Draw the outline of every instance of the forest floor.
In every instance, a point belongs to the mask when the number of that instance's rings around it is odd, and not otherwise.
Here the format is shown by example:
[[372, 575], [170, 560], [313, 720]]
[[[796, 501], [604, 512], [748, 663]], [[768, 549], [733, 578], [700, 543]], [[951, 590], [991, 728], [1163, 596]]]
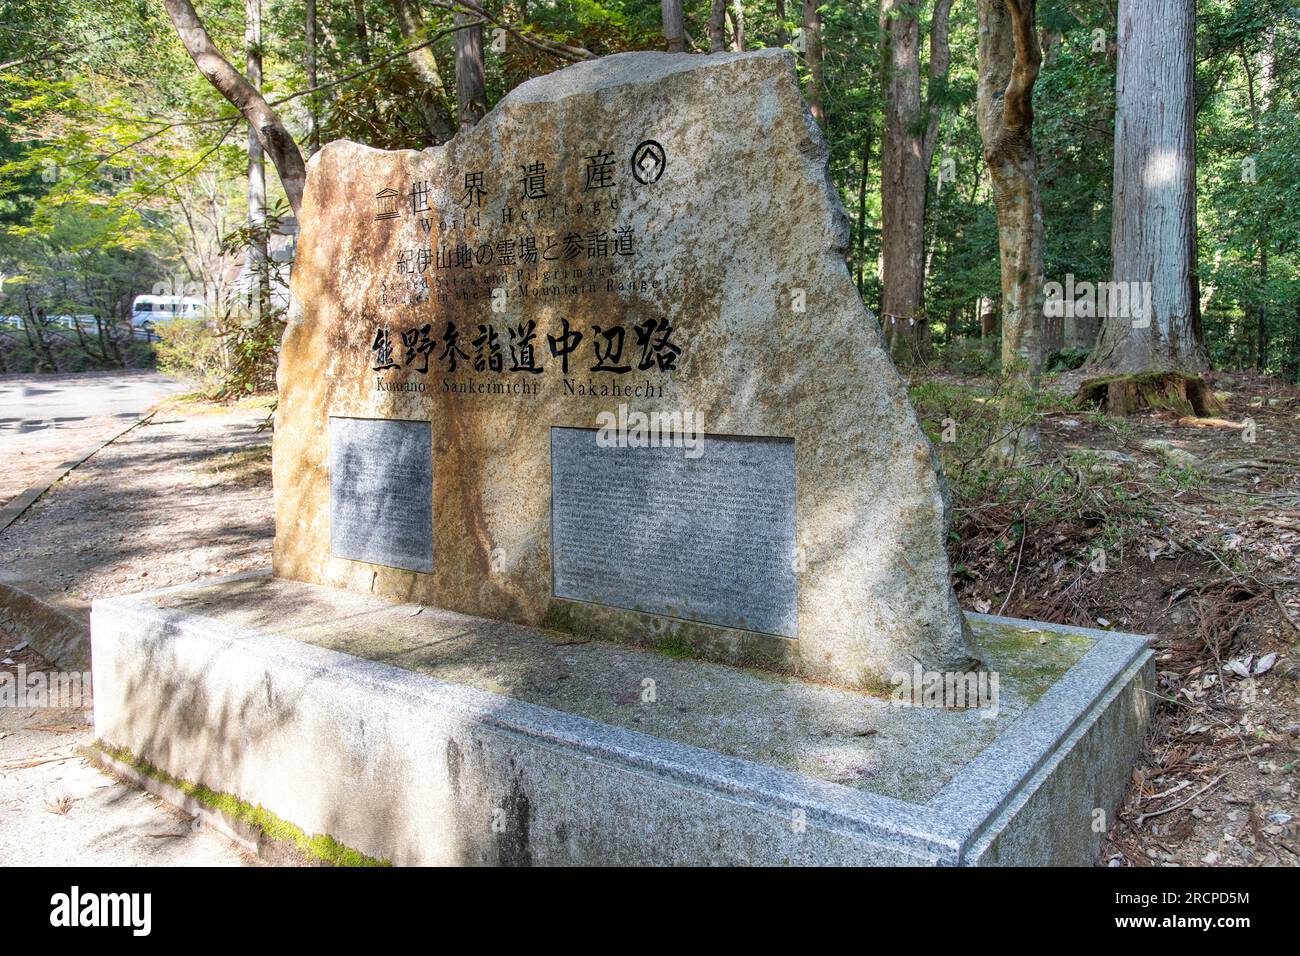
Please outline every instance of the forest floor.
[[994, 426], [989, 381], [923, 372], [910, 382], [918, 413], [940, 452], [955, 495], [951, 549], [962, 607], [985, 612], [1154, 635], [1157, 677], [1155, 718], [1128, 794], [1108, 833], [1102, 860], [1107, 865], [1300, 865], [1300, 760], [1300, 390], [1244, 372], [1209, 376], [1222, 408], [1218, 418], [1199, 419], [1158, 411], [1116, 420], [1077, 406], [1069, 398], [1083, 376], [1072, 372], [1051, 380], [1040, 408], [1042, 457], [1022, 469], [989, 471], [978, 456]]

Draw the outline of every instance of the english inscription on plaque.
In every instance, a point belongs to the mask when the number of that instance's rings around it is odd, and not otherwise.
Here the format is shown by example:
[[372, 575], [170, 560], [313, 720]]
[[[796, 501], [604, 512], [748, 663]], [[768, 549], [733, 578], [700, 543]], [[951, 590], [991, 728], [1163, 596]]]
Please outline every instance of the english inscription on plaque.
[[433, 572], [432, 431], [429, 421], [415, 421], [330, 417], [330, 447], [331, 553], [338, 557], [426, 573]]
[[694, 458], [685, 447], [601, 447], [596, 429], [551, 428], [553, 589], [555, 596], [792, 638], [797, 637], [794, 440], [783, 438], [704, 436], [703, 453]]

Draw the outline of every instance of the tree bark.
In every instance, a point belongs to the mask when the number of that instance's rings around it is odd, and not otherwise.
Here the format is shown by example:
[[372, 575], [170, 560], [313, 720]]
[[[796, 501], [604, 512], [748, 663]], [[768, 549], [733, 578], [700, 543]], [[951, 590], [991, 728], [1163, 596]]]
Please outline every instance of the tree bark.
[[667, 42], [667, 51], [671, 53], [680, 53], [685, 51], [685, 36], [683, 14], [681, 0], [662, 0], [661, 6], [663, 25], [663, 34]]
[[997, 333], [997, 326], [999, 314], [997, 302], [990, 297], [982, 296], [977, 299], [978, 320], [980, 325], [980, 337], [985, 339], [994, 337]]
[[362, 58], [363, 65], [369, 62], [370, 56], [368, 33], [368, 26], [365, 8], [365, 0], [352, 0], [354, 19], [355, 31]]
[[785, 0], [776, 0], [776, 17], [777, 21], [775, 34], [777, 47], [784, 47], [789, 41], [789, 35], [786, 26], [786, 16], [787, 14]]
[[[269, 297], [268, 246], [266, 235], [266, 216], [267, 206], [265, 160], [263, 149], [255, 128], [250, 124], [248, 140], [248, 179], [247, 190], [249, 234], [252, 238], [247, 251], [246, 264], [251, 267], [249, 295], [250, 311], [255, 321], [261, 318], [267, 306]], [[262, 23], [261, 0], [244, 0], [245, 20], [246, 71], [248, 83], [259, 96], [262, 80]]]
[[[317, 23], [316, 0], [304, 0], [305, 4], [304, 14], [305, 70], [307, 89], [314, 89], [317, 85], [317, 42], [316, 31]], [[319, 122], [317, 94], [313, 93], [308, 96], [306, 147], [308, 159], [319, 149]]]
[[[977, 110], [985, 162], [990, 174], [998, 227], [1002, 307], [1002, 363], [1010, 401], [1017, 391], [1035, 391], [1042, 368], [1042, 331], [1044, 315], [1043, 234], [1036, 153], [1033, 142], [1033, 90], [1042, 60], [1035, 25], [1035, 0], [979, 0], [979, 32]], [[1038, 448], [1038, 426], [1031, 422], [1013, 431], [989, 451], [996, 460], [1013, 461]]]
[[806, 94], [813, 117], [824, 130], [826, 125], [823, 94], [824, 84], [823, 54], [820, 11], [820, 0], [804, 0], [804, 24], [803, 35], [805, 50], [805, 58], [809, 72]]
[[921, 100], [920, 25], [916, 8], [904, 0], [882, 0], [881, 11], [883, 91], [885, 107], [881, 165], [883, 299], [881, 320], [894, 363], [903, 366], [923, 361], [928, 354], [929, 330], [924, 304], [925, 259], [924, 238], [929, 172], [937, 137], [939, 115], [935, 100], [946, 82], [950, 61], [948, 42], [949, 15], [953, 0], [936, 0], [929, 31], [930, 57], [924, 113]]
[[710, 16], [708, 23], [709, 46], [710, 54], [724, 51], [726, 47], [726, 0], [712, 0]]
[[732, 15], [734, 30], [734, 37], [733, 50], [742, 53], [745, 49], [745, 25], [743, 0], [733, 0]]
[[863, 291], [864, 283], [867, 200], [867, 192], [873, 131], [869, 112], [864, 126], [860, 160], [857, 203], [856, 270], [856, 283], [860, 296]]
[[[1271, 48], [1265, 45], [1263, 69], [1259, 78], [1260, 96], [1256, 96], [1256, 82], [1255, 69], [1250, 55], [1244, 46], [1239, 50], [1247, 82], [1248, 102], [1257, 151], [1262, 153], [1266, 147], [1260, 123], [1261, 97], [1266, 109], [1271, 86], [1273, 67]], [[1261, 234], [1257, 239], [1259, 270], [1259, 293], [1253, 309], [1256, 317], [1256, 334], [1255, 367], [1260, 372], [1266, 371], [1269, 342], [1268, 329], [1267, 287], [1269, 270], [1268, 244]], [[1194, 247], [1192, 262], [1194, 269], [1196, 264]], [[1199, 304], [1199, 299], [1194, 297], [1194, 304]]]
[[1091, 363], [1096, 370], [1111, 374], [1175, 371], [1196, 372], [1207, 365], [1195, 333], [1193, 238], [1195, 230], [1194, 73], [1195, 11], [1192, 0], [1120, 0], [1118, 41], [1112, 229], [1112, 282], [1138, 284], [1129, 289], [1150, 290], [1149, 309], [1108, 309]]
[[456, 61], [456, 93], [459, 124], [462, 130], [476, 125], [486, 113], [486, 96], [482, 25], [475, 21], [480, 19], [472, 13], [456, 12], [454, 23], [466, 25], [455, 32]]
[[[408, 60], [424, 87], [423, 94], [418, 98], [417, 108], [433, 143], [440, 144], [450, 139], [454, 131], [449, 120], [449, 99], [437, 58], [431, 46], [424, 46], [409, 53]], [[409, 0], [391, 0], [403, 40], [409, 47], [424, 42], [424, 22], [417, 5]], [[457, 32], [458, 65], [459, 69], [459, 39], [461, 34]], [[481, 24], [479, 28], [480, 58], [481, 65]]]
[[293, 212], [297, 215], [301, 207], [306, 171], [302, 155], [277, 113], [270, 107], [257, 89], [225, 59], [212, 40], [189, 0], [164, 0], [165, 7], [187, 51], [200, 71], [219, 93], [238, 109], [253, 129], [258, 143], [272, 159]]

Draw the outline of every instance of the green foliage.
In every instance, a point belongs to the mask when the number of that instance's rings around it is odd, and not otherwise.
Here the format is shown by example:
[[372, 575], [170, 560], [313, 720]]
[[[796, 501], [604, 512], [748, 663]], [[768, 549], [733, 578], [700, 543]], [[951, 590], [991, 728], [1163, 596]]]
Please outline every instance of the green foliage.
[[1087, 360], [1089, 352], [1078, 349], [1062, 349], [1053, 351], [1048, 357], [1044, 364], [1045, 371], [1049, 373], [1079, 369]]
[[216, 394], [221, 391], [225, 376], [226, 362], [221, 340], [212, 323], [206, 318], [178, 320], [170, 323], [161, 331], [156, 348], [157, 368], [164, 374], [198, 383], [204, 394]]
[[[224, 278], [247, 261], [247, 248], [220, 242], [245, 219], [246, 131], [236, 112], [193, 67], [161, 5], [127, 0], [0, 0], [0, 157], [0, 314], [87, 312], [121, 318], [132, 296], [159, 287], [193, 289], [219, 314], [228, 308]], [[1258, 368], [1300, 380], [1300, 201], [1297, 57], [1300, 29], [1291, 0], [1199, 0], [1197, 83], [1199, 271], [1206, 346], [1216, 366]], [[309, 117], [315, 115], [321, 142], [344, 137], [384, 148], [422, 148], [445, 137], [455, 124], [452, 11], [418, 3], [422, 23], [404, 34], [390, 0], [321, 0], [317, 4], [318, 90], [307, 91], [301, 0], [264, 0], [263, 90], [304, 146]], [[1045, 278], [1108, 279], [1116, 35], [1113, 3], [1046, 0], [1037, 9], [1044, 60], [1035, 91], [1035, 128], [1045, 236]], [[948, 80], [923, 81], [922, 102], [938, 110], [938, 134], [926, 199], [926, 308], [938, 356], [951, 368], [980, 373], [991, 370], [983, 356], [952, 346], [979, 335], [980, 299], [998, 304], [1000, 280], [996, 227], [975, 112], [978, 61], [977, 4], [957, 3], [951, 13]], [[866, 303], [879, 311], [882, 71], [878, 7], [841, 0], [821, 4], [829, 165], [850, 219], [848, 265]], [[659, 5], [641, 0], [489, 0], [488, 14], [517, 31], [500, 37], [485, 23], [488, 105], [528, 79], [559, 68], [568, 62], [532, 41], [556, 42], [602, 54], [663, 47]], [[743, 3], [746, 48], [787, 46], [806, 84], [810, 79], [798, 38], [803, 6], [790, 0], [779, 22], [774, 3]], [[265, 386], [277, 328], [270, 321], [260, 328], [219, 327], [223, 355], [242, 367], [230, 389]], [[238, 67], [244, 60], [243, 0], [202, 0], [196, 5], [216, 43]], [[685, 3], [686, 27], [696, 51], [706, 49], [710, 2]], [[925, 73], [932, 1], [906, 8], [900, 15], [918, 17]], [[423, 79], [406, 51], [427, 40], [437, 82]], [[1074, 365], [1078, 351], [1049, 361], [1056, 368]], [[273, 171], [268, 177], [273, 206], [281, 195]]]
[[1279, 0], [1243, 0], [1206, 2], [1200, 4], [1198, 47], [1204, 51], [1198, 69], [1198, 198], [1200, 270], [1206, 344], [1217, 367], [1255, 367], [1300, 382], [1300, 263], [1296, 240], [1300, 233], [1300, 123], [1296, 120], [1300, 102], [1300, 23], [1291, 4]]
[[673, 634], [662, 637], [656, 646], [659, 652], [671, 658], [678, 659], [691, 659], [699, 656], [698, 650], [694, 647], [683, 637]]
[[972, 376], [996, 375], [1000, 369], [1000, 338], [996, 337], [986, 339], [949, 337], [940, 350], [938, 358], [943, 367], [963, 375]]

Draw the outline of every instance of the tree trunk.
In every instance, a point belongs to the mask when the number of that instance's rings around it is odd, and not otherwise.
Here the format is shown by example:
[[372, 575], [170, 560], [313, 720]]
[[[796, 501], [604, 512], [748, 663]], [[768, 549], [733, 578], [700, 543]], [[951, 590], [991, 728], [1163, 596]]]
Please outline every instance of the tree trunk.
[[[1265, 46], [1262, 74], [1259, 78], [1260, 98], [1256, 94], [1256, 79], [1254, 65], [1249, 54], [1244, 47], [1239, 50], [1247, 82], [1248, 102], [1257, 151], [1262, 153], [1266, 147], [1260, 123], [1261, 96], [1266, 109], [1271, 87], [1273, 65], [1271, 48]], [[1259, 271], [1259, 291], [1254, 307], [1256, 318], [1256, 369], [1262, 372], [1266, 370], [1269, 341], [1268, 327], [1267, 288], [1269, 268], [1268, 244], [1262, 235], [1257, 240]], [[1196, 264], [1195, 253], [1193, 249], [1193, 269]]]
[[467, 25], [455, 32], [456, 64], [456, 94], [459, 123], [461, 130], [470, 128], [483, 118], [486, 112], [485, 68], [484, 63], [482, 26], [477, 15], [465, 12], [456, 12], [454, 23]]
[[1267, 245], [1261, 237], [1258, 243], [1259, 265], [1259, 280], [1260, 284], [1259, 299], [1255, 305], [1257, 321], [1256, 332], [1256, 369], [1261, 372], [1266, 371], [1269, 342], [1268, 327], [1268, 312], [1266, 299], [1269, 265]]
[[681, 0], [662, 0], [661, 5], [663, 25], [663, 34], [667, 42], [667, 51], [671, 53], [680, 53], [685, 51], [684, 24]]
[[734, 28], [734, 39], [733, 50], [742, 53], [745, 49], [745, 25], [743, 0], [734, 0], [732, 10], [732, 16]]
[[806, 95], [813, 117], [824, 130], [826, 125], [823, 94], [824, 86], [823, 55], [820, 10], [820, 0], [804, 0], [804, 26], [803, 33], [806, 61], [809, 73]]
[[45, 369], [51, 372], [58, 371], [58, 364], [46, 335], [47, 322], [44, 309], [34, 307], [30, 296], [30, 287], [25, 285], [24, 293], [27, 309], [27, 319], [23, 324], [25, 334], [30, 348], [37, 357], [36, 371], [41, 371], [41, 358], [43, 357]]
[[1193, 95], [1195, 16], [1192, 0], [1120, 0], [1115, 128], [1112, 245], [1113, 282], [1141, 292], [1144, 308], [1108, 309], [1091, 363], [1099, 371], [1115, 374], [1173, 371], [1195, 372], [1206, 366], [1194, 329], [1192, 239], [1195, 228], [1195, 155]]
[[869, 177], [870, 157], [873, 134], [870, 111], [864, 124], [859, 171], [857, 206], [856, 283], [860, 296], [863, 292], [864, 282], [867, 199], [867, 190]]
[[[268, 248], [266, 237], [266, 219], [267, 203], [264, 153], [256, 131], [250, 124], [248, 147], [247, 219], [252, 239], [247, 250], [247, 263], [251, 268], [249, 295], [250, 311], [254, 320], [259, 320], [264, 313], [269, 295]], [[262, 23], [261, 0], [244, 0], [245, 15], [246, 74], [249, 85], [260, 94], [262, 79]]]
[[777, 23], [775, 33], [777, 47], [784, 47], [789, 41], [789, 35], [786, 26], [786, 16], [787, 14], [785, 0], [776, 0], [775, 6]]
[[1300, 304], [1292, 310], [1291, 323], [1291, 332], [1288, 349], [1282, 360], [1283, 376], [1284, 380], [1294, 384], [1300, 384]]
[[365, 0], [352, 0], [354, 15], [355, 32], [360, 50], [363, 65], [369, 62], [370, 56], [368, 33], [368, 27], [365, 8]]
[[[305, 49], [305, 69], [307, 88], [314, 89], [317, 85], [317, 48], [316, 29], [317, 23], [316, 0], [305, 0], [305, 31], [304, 35]], [[306, 150], [308, 159], [319, 149], [318, 93], [308, 93], [306, 144]]]
[[726, 0], [712, 0], [710, 16], [708, 23], [709, 46], [710, 54], [724, 51], [726, 47]]
[[[416, 105], [432, 142], [439, 145], [450, 139], [454, 131], [449, 120], [449, 100], [437, 59], [431, 45], [409, 52], [408, 58], [413, 70], [422, 82], [423, 88]], [[391, 0], [403, 40], [409, 47], [428, 40], [424, 33], [424, 22], [417, 5], [407, 0]], [[459, 94], [459, 39], [461, 34], [457, 32], [458, 64], [457, 80]], [[481, 68], [481, 24], [479, 28], [480, 60]]]
[[[1002, 363], [1011, 402], [1018, 392], [1036, 390], [1042, 367], [1043, 285], [1043, 233], [1036, 154], [1032, 136], [1033, 118], [1032, 95], [1042, 59], [1035, 27], [1035, 0], [979, 0], [979, 75], [977, 93], [978, 120], [987, 168], [990, 174], [998, 227], [1002, 308]], [[1037, 423], [1024, 423], [989, 450], [994, 458], [1008, 463], [1039, 447]]]
[[917, 8], [902, 0], [882, 0], [881, 13], [882, 48], [882, 89], [885, 102], [885, 123], [882, 135], [881, 171], [883, 292], [882, 323], [892, 357], [897, 365], [905, 366], [924, 361], [928, 353], [929, 331], [924, 305], [925, 256], [924, 233], [929, 171], [937, 138], [938, 111], [932, 102], [947, 78], [949, 64], [948, 19], [953, 0], [937, 0], [930, 23], [930, 63], [927, 86], [927, 102], [923, 114], [921, 101], [920, 30]]
[[240, 111], [255, 132], [258, 143], [272, 159], [293, 212], [296, 216], [300, 210], [306, 174], [305, 165], [301, 153], [276, 112], [268, 105], [257, 89], [227, 61], [214, 44], [189, 0], [163, 0], [170, 18], [189, 54], [202, 74], [220, 93]]

